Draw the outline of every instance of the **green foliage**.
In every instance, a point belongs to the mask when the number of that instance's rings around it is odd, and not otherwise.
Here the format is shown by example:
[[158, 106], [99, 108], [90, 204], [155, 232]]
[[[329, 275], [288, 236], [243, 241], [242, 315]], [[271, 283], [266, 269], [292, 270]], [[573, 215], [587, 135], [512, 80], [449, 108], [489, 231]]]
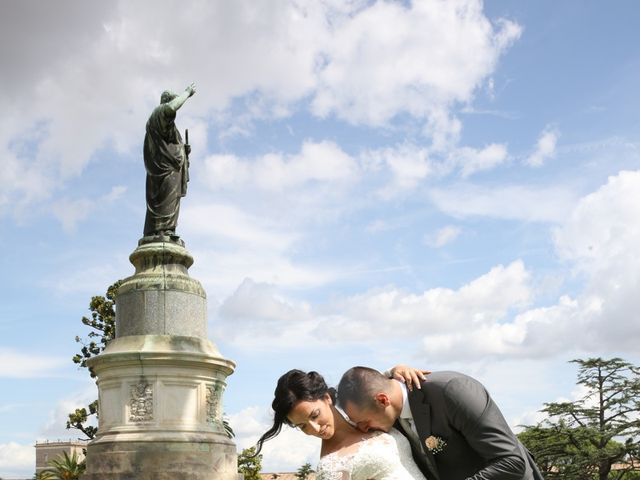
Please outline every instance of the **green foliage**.
[[256, 455], [256, 451], [255, 447], [251, 447], [243, 450], [238, 456], [238, 473], [243, 474], [245, 480], [260, 480], [260, 473], [262, 466], [262, 454]]
[[295, 476], [299, 480], [307, 480], [310, 474], [314, 472], [310, 463], [306, 463], [300, 467], [297, 471]]
[[[122, 281], [120, 280], [109, 286], [105, 296], [92, 296], [89, 306], [92, 318], [82, 317], [81, 322], [92, 329], [88, 334], [86, 339], [76, 336], [74, 340], [82, 345], [80, 352], [72, 357], [72, 361], [82, 368], [88, 368], [91, 377], [95, 379], [95, 374], [87, 366], [86, 361], [102, 352], [115, 336], [115, 299], [119, 287]], [[77, 429], [90, 439], [95, 438], [97, 427], [86, 425], [92, 415], [98, 417], [98, 401], [94, 400], [86, 407], [80, 408], [69, 414], [66, 429]]]
[[63, 455], [50, 461], [49, 463], [49, 467], [42, 472], [38, 477], [39, 480], [78, 480], [85, 471], [86, 466], [84, 461], [79, 461], [79, 457], [75, 452], [70, 456], [64, 451]]
[[86, 423], [91, 415], [98, 415], [98, 400], [95, 400], [88, 405], [88, 412], [86, 407], [77, 409], [68, 415], [69, 420], [67, 421], [66, 428], [69, 429], [73, 428], [79, 430], [87, 437], [91, 439], [94, 438], [97, 432], [97, 427], [86, 425]]
[[528, 427], [518, 436], [533, 454], [547, 479], [580, 480], [607, 479], [630, 480], [640, 469], [637, 462], [640, 443], [640, 369], [619, 358], [608, 359], [591, 358], [573, 360], [579, 367], [577, 384], [583, 386], [586, 393], [576, 401], [546, 403], [542, 411], [548, 415], [548, 419], [536, 426]]
[[[93, 329], [87, 334], [88, 339], [83, 339], [78, 336], [74, 337], [76, 342], [82, 344], [81, 352], [75, 355], [72, 359], [74, 363], [78, 364], [83, 368], [87, 368], [86, 361], [102, 352], [106, 347], [110, 340], [115, 339], [115, 298], [119, 287], [122, 281], [120, 280], [109, 286], [105, 296], [92, 296], [89, 306], [91, 313], [91, 318], [84, 317], [80, 320], [83, 324]], [[89, 368], [91, 377], [94, 379], [95, 375]]]

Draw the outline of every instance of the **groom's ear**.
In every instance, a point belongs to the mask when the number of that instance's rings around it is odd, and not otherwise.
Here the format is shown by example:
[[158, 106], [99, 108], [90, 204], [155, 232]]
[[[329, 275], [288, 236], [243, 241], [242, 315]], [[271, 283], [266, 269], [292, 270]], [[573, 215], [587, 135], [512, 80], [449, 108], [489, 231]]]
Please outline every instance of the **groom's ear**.
[[376, 401], [377, 404], [383, 407], [387, 407], [391, 404], [389, 396], [386, 393], [382, 392], [378, 392], [374, 397]]

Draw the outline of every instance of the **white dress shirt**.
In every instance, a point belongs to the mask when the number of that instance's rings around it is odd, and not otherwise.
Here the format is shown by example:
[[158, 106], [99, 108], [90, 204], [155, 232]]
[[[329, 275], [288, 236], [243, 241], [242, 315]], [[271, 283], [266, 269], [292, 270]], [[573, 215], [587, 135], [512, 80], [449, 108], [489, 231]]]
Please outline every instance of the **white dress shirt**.
[[410, 425], [413, 432], [417, 438], [418, 434], [413, 417], [410, 408], [408, 397], [408, 393], [406, 385], [402, 382], [396, 380], [400, 385], [403, 397], [403, 404], [402, 409], [400, 414], [400, 418], [405, 419]]

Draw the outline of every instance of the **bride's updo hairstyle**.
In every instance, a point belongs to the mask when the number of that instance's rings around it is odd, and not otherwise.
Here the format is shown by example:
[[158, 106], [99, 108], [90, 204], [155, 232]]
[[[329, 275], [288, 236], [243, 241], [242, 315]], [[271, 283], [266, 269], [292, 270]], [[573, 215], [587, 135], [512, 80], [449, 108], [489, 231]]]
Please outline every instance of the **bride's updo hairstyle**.
[[299, 401], [314, 401], [322, 399], [328, 393], [335, 405], [336, 397], [336, 389], [328, 387], [324, 379], [319, 373], [312, 371], [307, 373], [301, 370], [293, 369], [281, 376], [278, 381], [274, 394], [274, 399], [272, 403], [272, 408], [274, 412], [274, 417], [273, 426], [261, 436], [257, 443], [256, 455], [260, 452], [264, 442], [276, 436], [280, 433], [283, 423], [292, 426], [287, 417], [290, 412]]

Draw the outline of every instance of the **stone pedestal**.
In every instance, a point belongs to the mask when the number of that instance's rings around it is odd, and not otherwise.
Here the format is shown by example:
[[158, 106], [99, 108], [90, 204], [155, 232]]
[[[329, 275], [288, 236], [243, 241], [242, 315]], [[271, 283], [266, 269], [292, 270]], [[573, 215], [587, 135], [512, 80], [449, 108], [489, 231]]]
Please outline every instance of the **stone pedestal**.
[[183, 245], [168, 240], [144, 239], [130, 257], [136, 269], [135, 274], [123, 281], [116, 298], [116, 337], [101, 354], [87, 362], [96, 374], [99, 393], [99, 433], [87, 448], [87, 470], [83, 478], [89, 480], [123, 480], [203, 479], [237, 480], [236, 446], [226, 434], [222, 422], [222, 399], [226, 377], [232, 373], [235, 365], [223, 357], [213, 343], [207, 339], [206, 294], [198, 281], [189, 277], [187, 271], [194, 261]]

